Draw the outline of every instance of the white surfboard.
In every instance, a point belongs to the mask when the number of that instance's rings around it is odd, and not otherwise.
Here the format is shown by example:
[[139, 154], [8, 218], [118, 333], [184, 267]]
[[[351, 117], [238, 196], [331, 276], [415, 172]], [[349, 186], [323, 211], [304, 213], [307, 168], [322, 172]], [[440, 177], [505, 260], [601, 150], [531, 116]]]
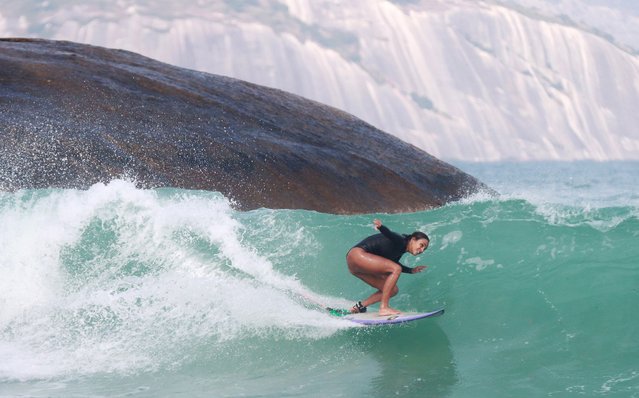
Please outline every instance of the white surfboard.
[[394, 315], [380, 316], [377, 312], [373, 311], [365, 313], [349, 314], [342, 318], [359, 324], [371, 326], [372, 325], [382, 325], [397, 324], [409, 322], [432, 317], [441, 316], [445, 312], [444, 308], [438, 310], [429, 312], [404, 312]]

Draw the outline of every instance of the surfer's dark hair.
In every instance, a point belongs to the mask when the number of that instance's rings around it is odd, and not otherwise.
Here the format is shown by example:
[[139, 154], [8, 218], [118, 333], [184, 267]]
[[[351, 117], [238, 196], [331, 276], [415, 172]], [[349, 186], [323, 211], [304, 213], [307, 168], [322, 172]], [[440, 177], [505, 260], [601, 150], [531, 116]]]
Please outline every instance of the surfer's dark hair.
[[420, 231], [416, 231], [409, 235], [408, 236], [409, 240], [413, 238], [418, 239], [425, 239], [430, 242], [430, 239], [427, 234], [424, 233]]

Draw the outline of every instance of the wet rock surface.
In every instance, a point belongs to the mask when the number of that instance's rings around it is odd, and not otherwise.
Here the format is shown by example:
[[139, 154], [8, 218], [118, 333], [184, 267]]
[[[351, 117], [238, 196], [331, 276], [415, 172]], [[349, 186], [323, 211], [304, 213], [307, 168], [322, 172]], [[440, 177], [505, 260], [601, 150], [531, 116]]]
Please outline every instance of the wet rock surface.
[[234, 201], [239, 209], [270, 208], [299, 208], [335, 213], [406, 212], [436, 207], [486, 187], [473, 177], [386, 133], [345, 112], [281, 91], [230, 78], [175, 67], [129, 52], [67, 42], [27, 39], [1, 39], [0, 44], [0, 190], [13, 190], [35, 188], [86, 188], [98, 182], [107, 182], [115, 178], [132, 178], [140, 187], [172, 187], [218, 191]]

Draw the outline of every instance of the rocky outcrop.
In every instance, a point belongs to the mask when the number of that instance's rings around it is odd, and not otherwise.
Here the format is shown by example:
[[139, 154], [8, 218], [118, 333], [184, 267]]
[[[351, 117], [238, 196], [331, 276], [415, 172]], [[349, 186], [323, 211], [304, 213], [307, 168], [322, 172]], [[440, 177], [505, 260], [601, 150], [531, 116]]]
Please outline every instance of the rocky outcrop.
[[234, 201], [239, 208], [299, 208], [335, 213], [400, 212], [432, 208], [460, 198], [484, 186], [474, 178], [418, 149], [387, 134], [345, 112], [284, 92], [225, 77], [174, 67], [133, 53], [67, 42], [24, 39], [2, 39], [0, 43], [0, 188], [4, 190], [31, 188], [80, 188], [122, 177], [133, 179], [142, 187], [173, 187], [218, 191]]

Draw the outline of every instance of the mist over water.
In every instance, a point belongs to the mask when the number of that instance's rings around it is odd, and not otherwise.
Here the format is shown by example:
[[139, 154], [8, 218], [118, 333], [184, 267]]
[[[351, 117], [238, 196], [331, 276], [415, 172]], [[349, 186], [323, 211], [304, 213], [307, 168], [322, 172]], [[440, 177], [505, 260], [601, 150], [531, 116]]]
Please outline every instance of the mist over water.
[[[636, 309], [639, 304], [637, 175], [637, 163], [588, 164], [469, 164], [459, 165], [501, 191], [502, 197], [479, 196], [432, 211], [394, 215], [338, 216], [305, 211], [263, 209], [239, 213], [218, 193], [172, 189], [140, 190], [130, 182], [117, 180], [85, 190], [41, 190], [0, 193], [0, 395], [61, 396], [111, 395], [172, 396], [180, 392], [193, 396], [314, 396], [318, 391], [333, 396], [572, 396], [639, 396], [639, 380]], [[427, 310], [446, 306], [444, 317], [391, 328], [361, 328], [325, 314], [315, 303], [346, 307], [370, 294], [372, 290], [346, 272], [344, 255], [353, 244], [374, 231], [370, 223], [375, 216], [397, 232], [425, 231], [433, 238], [430, 249], [416, 258], [406, 254], [404, 264], [430, 266], [422, 275], [402, 275], [393, 306], [406, 310]]]

